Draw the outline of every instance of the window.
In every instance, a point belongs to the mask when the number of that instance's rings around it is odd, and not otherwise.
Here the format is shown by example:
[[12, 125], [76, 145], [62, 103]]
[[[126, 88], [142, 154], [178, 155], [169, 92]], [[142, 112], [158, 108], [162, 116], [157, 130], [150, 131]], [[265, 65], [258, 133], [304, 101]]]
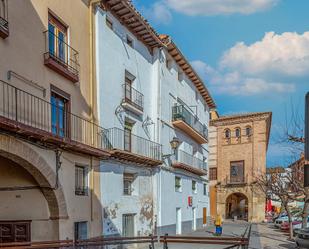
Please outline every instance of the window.
[[62, 137], [68, 137], [69, 135], [69, 120], [68, 116], [69, 108], [69, 102], [70, 96], [59, 89], [53, 86], [51, 86], [51, 121], [51, 125], [52, 133], [55, 135]]
[[172, 62], [173, 62], [171, 58], [166, 58], [166, 67], [169, 71], [172, 67]]
[[132, 147], [131, 149], [132, 143], [132, 129], [134, 124], [128, 119], [126, 118], [125, 122], [124, 133], [124, 150], [129, 151], [131, 151]]
[[132, 85], [134, 81], [135, 77], [130, 73], [127, 71], [125, 71], [125, 100], [130, 102], [133, 101], [133, 94]]
[[209, 168], [209, 180], [217, 180], [217, 168]]
[[[178, 72], [178, 81], [180, 81], [180, 83], [183, 79], [183, 72], [179, 71]], [[179, 70], [180, 70], [180, 69], [179, 68]]]
[[203, 193], [206, 197], [207, 193], [207, 185], [205, 182], [203, 185]]
[[54, 57], [55, 57], [65, 64], [68, 64], [68, 59], [67, 61], [68, 56], [67, 35], [67, 26], [61, 22], [58, 18], [56, 18], [53, 14], [49, 13], [48, 34], [49, 54]]
[[135, 214], [123, 214], [122, 219], [122, 235], [125, 237], [133, 237], [135, 235], [134, 226], [134, 220]]
[[205, 157], [203, 157], [203, 164], [202, 169], [206, 171], [207, 171], [208, 159]]
[[235, 134], [236, 138], [240, 138], [241, 136], [241, 129], [240, 128], [236, 128], [235, 130]]
[[252, 129], [249, 125], [247, 128], [246, 126], [246, 136], [251, 136], [252, 134]]
[[197, 193], [197, 182], [193, 180], [192, 181], [192, 191], [193, 193]]
[[182, 182], [180, 177], [176, 176], [175, 177], [175, 191], [177, 192], [181, 192], [182, 190]]
[[225, 137], [226, 139], [230, 139], [231, 135], [231, 133], [229, 129], [226, 129], [225, 132]]
[[2, 18], [6, 20], [7, 20], [7, 0], [0, 0], [0, 18]]
[[83, 240], [88, 238], [88, 223], [86, 222], [75, 222], [74, 225], [74, 236], [75, 240]]
[[230, 162], [230, 183], [243, 183], [244, 181], [244, 161], [237, 161], [233, 162]]
[[134, 180], [134, 176], [133, 174], [125, 173], [123, 175], [123, 194], [126, 195], [132, 195], [133, 190], [132, 185]]
[[113, 22], [109, 19], [111, 18], [106, 17], [106, 24], [112, 31], [113, 29]]
[[128, 35], [126, 37], [126, 41], [129, 46], [133, 48], [134, 47], [133, 43], [133, 39]]
[[88, 167], [82, 166], [75, 166], [75, 194], [78, 195], [88, 195]]

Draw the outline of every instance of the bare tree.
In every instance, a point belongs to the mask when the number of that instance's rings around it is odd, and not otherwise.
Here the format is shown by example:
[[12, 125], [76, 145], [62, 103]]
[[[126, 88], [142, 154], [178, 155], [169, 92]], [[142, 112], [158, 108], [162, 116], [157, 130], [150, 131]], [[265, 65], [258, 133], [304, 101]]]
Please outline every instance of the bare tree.
[[294, 201], [300, 196], [304, 194], [304, 190], [301, 186], [298, 181], [293, 180], [293, 174], [288, 171], [284, 173], [273, 173], [266, 175], [259, 175], [256, 179], [256, 183], [259, 189], [263, 191], [266, 195], [270, 195], [274, 198], [280, 200], [282, 206], [285, 210], [287, 214], [290, 227], [289, 230], [289, 237], [292, 239], [293, 235], [292, 216], [289, 204]]
[[[304, 125], [305, 121], [299, 103], [297, 106], [290, 100], [289, 111], [286, 107], [285, 116], [285, 126], [279, 135], [277, 140], [283, 147], [287, 148], [290, 153], [292, 160], [296, 161], [299, 157], [300, 154], [304, 152], [304, 146], [305, 142], [304, 133]], [[303, 228], [307, 227], [307, 221], [309, 213], [309, 188], [304, 188], [303, 182], [300, 182], [298, 178], [294, 183], [297, 182], [298, 190], [300, 187], [303, 191], [304, 200], [304, 204], [302, 218], [302, 226]], [[301, 170], [300, 168], [296, 170]]]

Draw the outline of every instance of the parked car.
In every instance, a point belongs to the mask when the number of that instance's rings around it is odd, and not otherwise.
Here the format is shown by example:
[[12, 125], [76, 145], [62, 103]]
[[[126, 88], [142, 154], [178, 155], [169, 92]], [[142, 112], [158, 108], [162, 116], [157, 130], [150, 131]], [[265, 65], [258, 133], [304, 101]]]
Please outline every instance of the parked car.
[[301, 230], [297, 231], [297, 235], [295, 240], [298, 247], [301, 248], [309, 248], [309, 228], [304, 228], [306, 229], [299, 229]]
[[277, 218], [274, 223], [274, 225], [276, 228], [280, 228], [281, 224], [286, 221], [287, 223], [288, 221], [288, 216], [283, 216], [278, 218]]
[[[280, 229], [284, 231], [288, 231], [289, 229], [289, 224], [291, 224], [287, 221], [283, 221], [280, 226]], [[294, 221], [292, 222], [293, 230], [296, 229], [297, 229], [301, 228], [302, 224], [302, 222], [300, 221]]]
[[[300, 223], [294, 226], [293, 227], [293, 233], [295, 237], [296, 235], [302, 228], [302, 220]], [[307, 228], [309, 228], [309, 218], [308, 216], [307, 223]]]

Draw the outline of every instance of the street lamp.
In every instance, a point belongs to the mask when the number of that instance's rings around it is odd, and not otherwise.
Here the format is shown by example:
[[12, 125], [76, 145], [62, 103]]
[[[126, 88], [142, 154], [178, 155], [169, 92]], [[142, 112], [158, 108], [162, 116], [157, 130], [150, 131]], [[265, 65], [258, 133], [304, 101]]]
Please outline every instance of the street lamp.
[[170, 145], [173, 151], [173, 153], [172, 154], [168, 154], [162, 155], [163, 160], [164, 158], [168, 158], [172, 156], [172, 155], [176, 155], [176, 150], [178, 147], [180, 143], [180, 140], [176, 137], [172, 137], [174, 138], [170, 141]]
[[175, 154], [175, 151], [178, 147], [180, 143], [180, 141], [177, 137], [173, 137], [173, 138], [170, 142], [171, 147], [173, 150]]

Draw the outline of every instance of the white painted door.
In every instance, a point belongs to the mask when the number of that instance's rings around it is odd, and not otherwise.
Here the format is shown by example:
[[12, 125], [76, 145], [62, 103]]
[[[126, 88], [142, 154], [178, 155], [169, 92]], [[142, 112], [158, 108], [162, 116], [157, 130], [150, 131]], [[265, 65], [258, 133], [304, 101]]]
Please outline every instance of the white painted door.
[[196, 207], [192, 208], [192, 230], [196, 230], [196, 208], [194, 208]]
[[182, 223], [181, 220], [181, 208], [176, 208], [176, 234], [181, 234], [182, 229], [181, 224]]

